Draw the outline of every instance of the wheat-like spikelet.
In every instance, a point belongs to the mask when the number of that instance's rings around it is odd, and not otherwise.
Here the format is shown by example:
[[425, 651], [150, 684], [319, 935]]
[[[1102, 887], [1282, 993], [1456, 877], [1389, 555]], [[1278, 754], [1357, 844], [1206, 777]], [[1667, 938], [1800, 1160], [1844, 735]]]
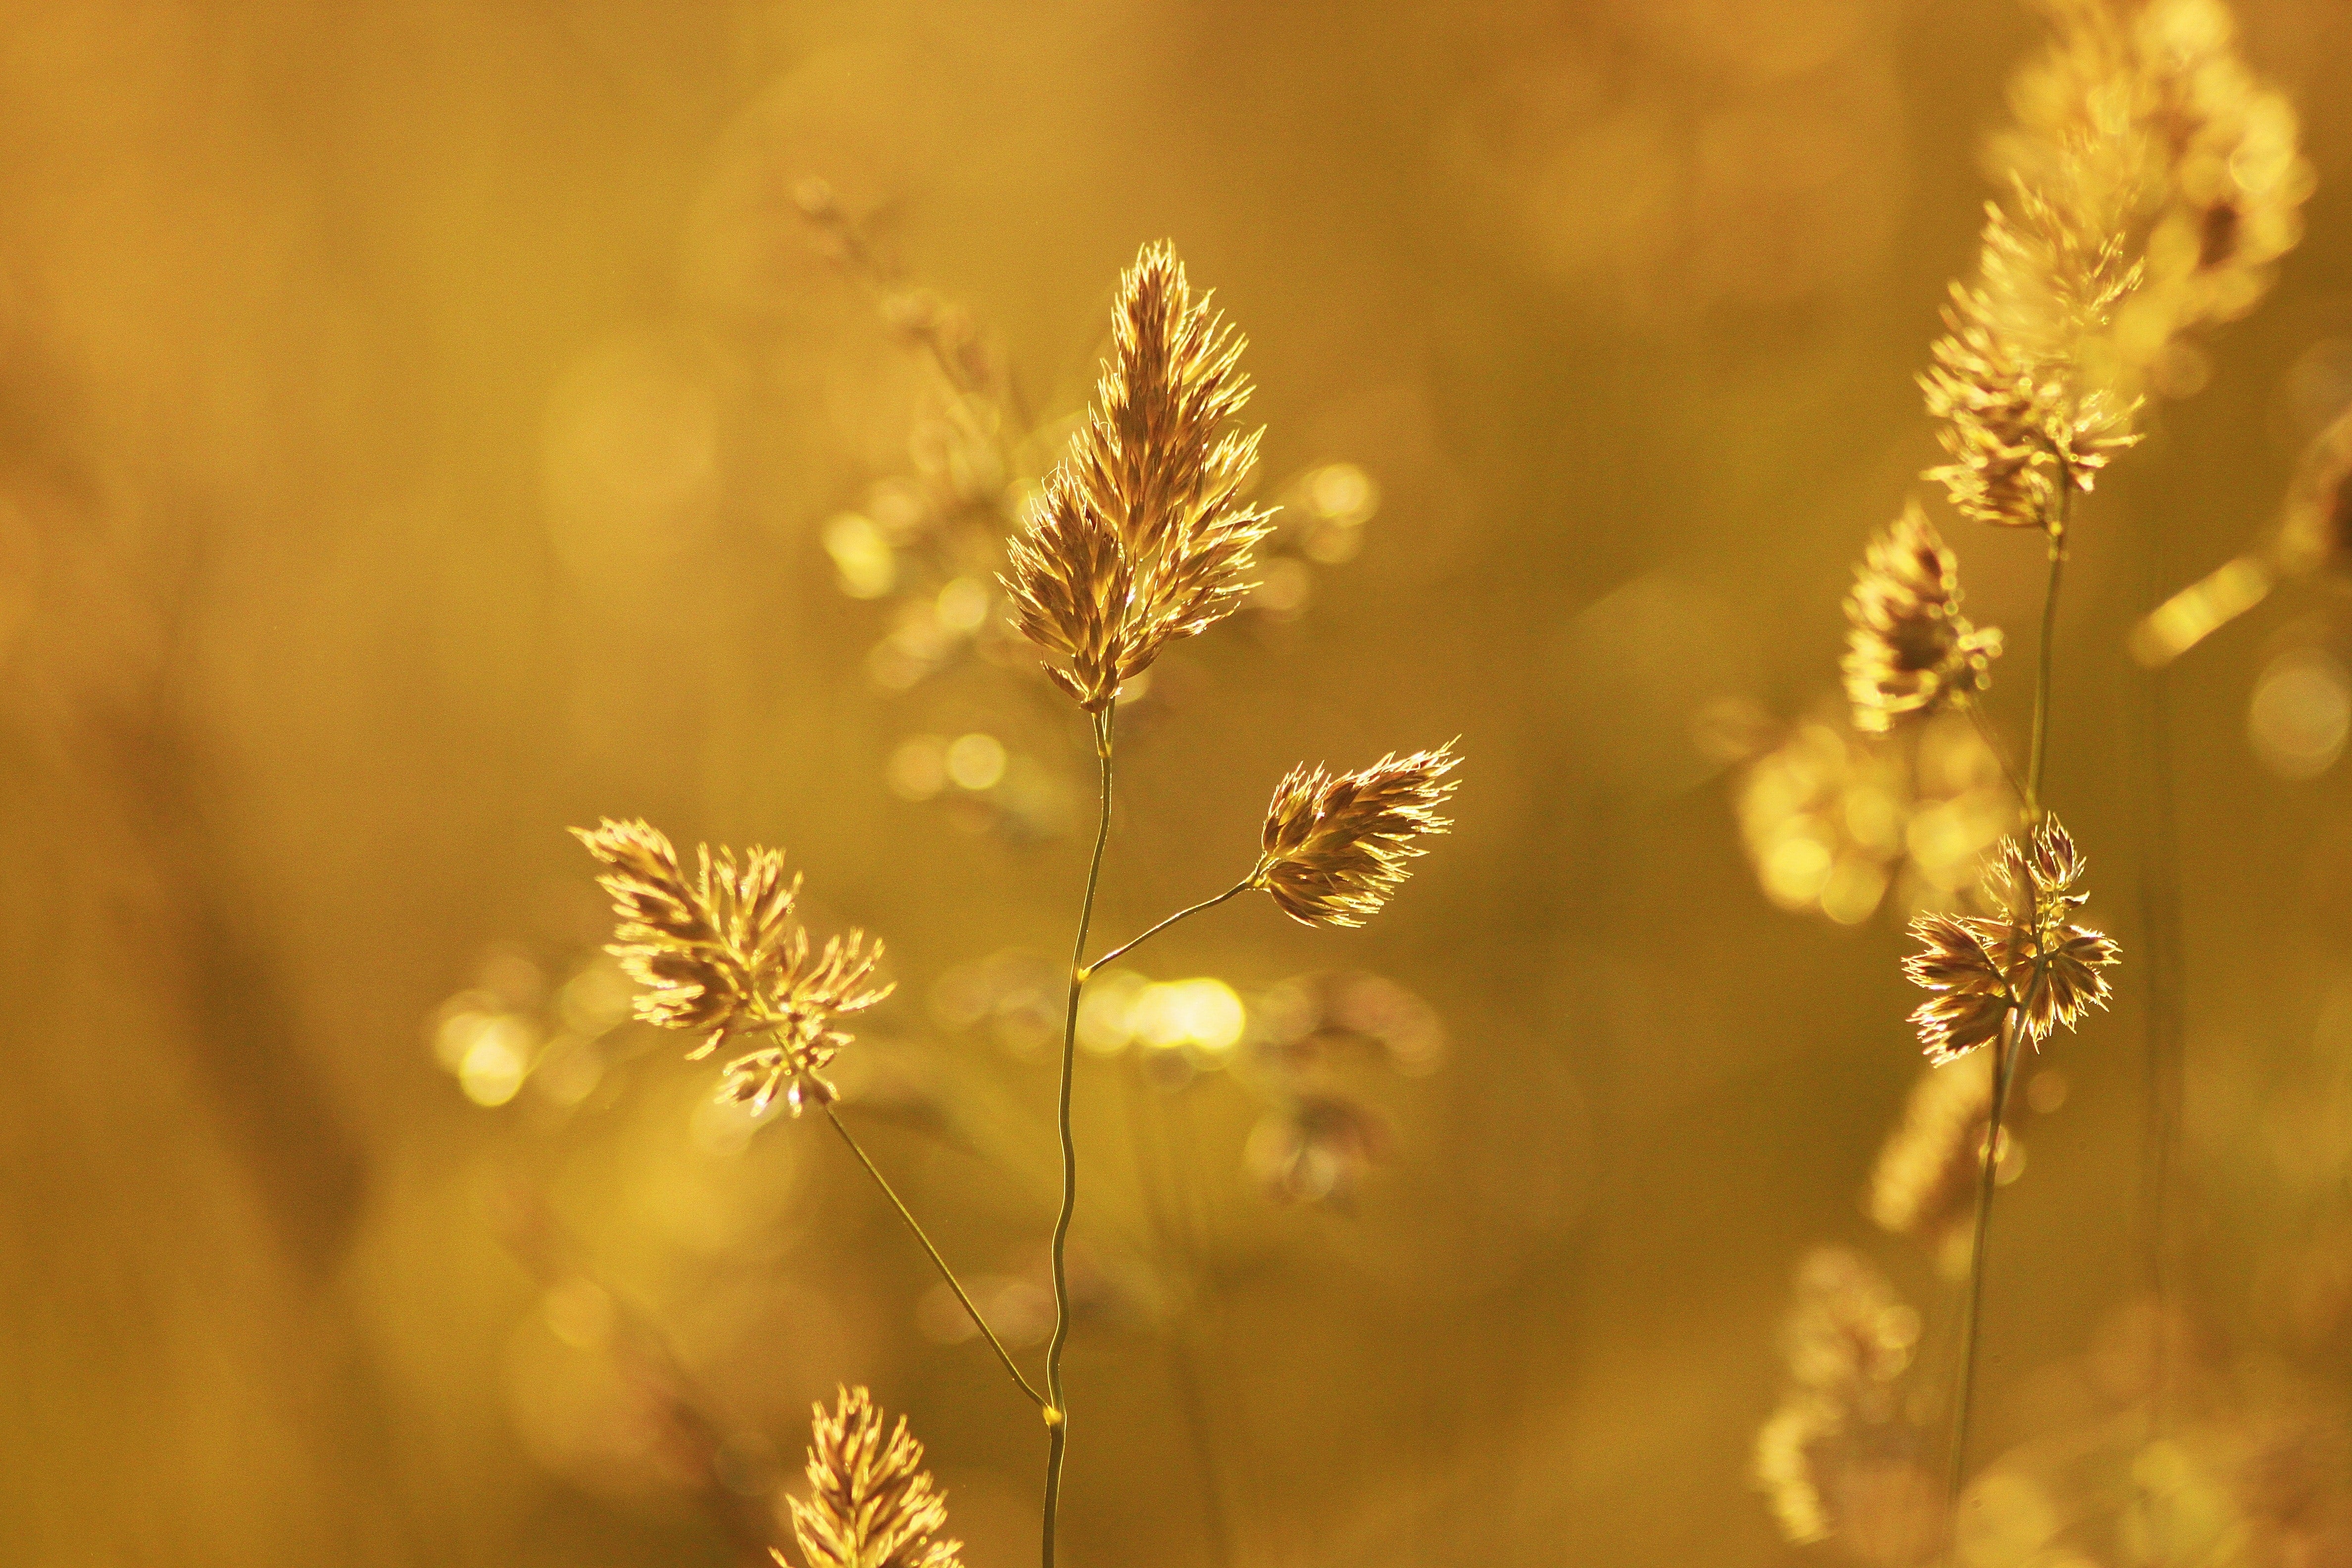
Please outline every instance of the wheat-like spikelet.
[[1353, 773], [1330, 774], [1322, 765], [1297, 767], [1276, 786], [1262, 827], [1262, 855], [1248, 884], [1266, 890], [1283, 911], [1303, 923], [1355, 926], [1379, 910], [1409, 873], [1408, 860], [1425, 852], [1414, 840], [1448, 830], [1452, 823], [1437, 813], [1459, 783], [1446, 776], [1460, 762], [1452, 742], [1400, 758], [1392, 753]]
[[2111, 988], [2104, 971], [2118, 961], [2119, 948], [2114, 940], [2069, 919], [2088, 897], [2073, 891], [2085, 863], [2055, 817], [2045, 816], [2025, 837], [2004, 839], [1991, 879], [2007, 909], [1999, 918], [1921, 915], [1911, 927], [1923, 950], [1903, 961], [1906, 977], [1934, 994], [1911, 1015], [1928, 1057], [1939, 1065], [1999, 1038], [2005, 1016], [2014, 1009], [2020, 1039], [2039, 1046], [2058, 1026], [2073, 1029], [2089, 1006], [2105, 1006]]
[[1256, 462], [1259, 436], [1229, 427], [1250, 396], [1250, 382], [1237, 366], [1244, 342], [1204, 296], [1196, 301], [1171, 245], [1147, 245], [1121, 279], [1113, 321], [1113, 353], [1100, 377], [1094, 406], [1032, 517], [1027, 537], [1013, 542], [1004, 583], [1020, 629], [1046, 654], [1047, 675], [1087, 710], [1099, 712], [1115, 701], [1120, 683], [1148, 669], [1169, 642], [1196, 634], [1238, 607], [1255, 546], [1267, 532], [1269, 512], [1249, 506], [1241, 490]]
[[634, 999], [638, 1017], [661, 1027], [710, 1031], [688, 1059], [706, 1058], [740, 1033], [767, 1032], [772, 1043], [727, 1064], [721, 1094], [764, 1107], [787, 1078], [795, 1114], [806, 1091], [825, 1101], [833, 1091], [818, 1074], [849, 1037], [829, 1026], [835, 1016], [866, 1009], [885, 998], [893, 987], [870, 985], [883, 949], [859, 932], [830, 939], [813, 961], [807, 935], [792, 919], [801, 881], [784, 879], [782, 851], [753, 847], [739, 863], [733, 850], [698, 846], [696, 873], [688, 877], [669, 839], [645, 821], [603, 820], [595, 829], [571, 830], [608, 870], [599, 878], [620, 919], [610, 951], [646, 989]]
[[1958, 610], [1961, 597], [1956, 558], [1915, 502], [1869, 546], [1844, 608], [1852, 626], [1843, 672], [1857, 730], [1883, 733], [1901, 715], [1928, 712], [1989, 687], [1990, 660], [2001, 651], [2002, 637], [1997, 628], [1976, 629]]
[[[809, 1568], [961, 1568], [961, 1542], [938, 1538], [948, 1523], [945, 1500], [922, 1466], [923, 1446], [910, 1435], [903, 1416], [885, 1437], [882, 1415], [863, 1386], [841, 1389], [834, 1414], [815, 1405], [806, 1470], [812, 1489], [811, 1500], [788, 1499], [795, 1538]], [[773, 1552], [777, 1563], [791, 1567], [782, 1552]]]

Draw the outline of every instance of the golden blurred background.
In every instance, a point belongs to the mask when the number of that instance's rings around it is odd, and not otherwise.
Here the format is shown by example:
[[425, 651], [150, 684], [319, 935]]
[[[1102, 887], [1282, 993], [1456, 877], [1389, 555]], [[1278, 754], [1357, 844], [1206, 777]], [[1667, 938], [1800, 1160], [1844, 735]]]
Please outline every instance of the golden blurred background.
[[[1948, 279], [1969, 269], [2011, 72], [2044, 32], [2032, 10], [1885, 0], [1482, 0], [1458, 6], [252, 4], [15, 5], [0, 42], [0, 742], [14, 1005], [0, 1026], [0, 1560], [28, 1564], [721, 1564], [763, 1561], [816, 1397], [864, 1382], [925, 1439], [973, 1568], [1030, 1560], [1043, 1435], [825, 1130], [712, 1106], [712, 1074], [624, 1016], [604, 907], [567, 825], [646, 815], [683, 842], [782, 843], [807, 876], [812, 929], [881, 932], [898, 988], [842, 1058], [845, 1112], [1034, 1364], [1055, 1191], [1053, 1035], [1091, 805], [1087, 737], [999, 626], [988, 546], [1089, 395], [1118, 268], [1163, 235], [1245, 331], [1282, 531], [1247, 611], [1167, 658], [1131, 709], [1099, 932], [1118, 941], [1248, 868], [1265, 791], [1298, 760], [1347, 765], [1462, 736], [1458, 826], [1364, 931], [1307, 931], [1253, 900], [1186, 923], [1104, 981], [1085, 1023], [1066, 1562], [1151, 1564], [1912, 1562], [1865, 1539], [1790, 1546], [1750, 1477], [1796, 1270], [1818, 1245], [1856, 1248], [1933, 1319], [1955, 1287], [1874, 1226], [1860, 1194], [1920, 1071], [1897, 960], [1916, 882], [1983, 849], [1982, 773], [1937, 731], [1883, 790], [1954, 805], [1901, 867], [1862, 816], [1774, 837], [1874, 767], [1833, 719], [1850, 563], [1937, 454], [1915, 387]], [[2336, 0], [2240, 0], [2242, 54], [2297, 106], [2315, 189], [2271, 297], [2203, 344], [2077, 521], [2050, 772], [2126, 957], [2115, 1005], [2036, 1062], [1990, 1255], [1978, 1452], [2010, 1476], [2012, 1522], [1970, 1547], [1972, 1563], [2352, 1563], [2352, 804], [2343, 749], [2352, 631], [2332, 579], [2294, 583], [2151, 679], [2125, 652], [2142, 614], [2265, 535], [2306, 442], [2352, 398], [2352, 14]], [[2178, 1339], [2179, 1464], [2206, 1478], [2201, 1555], [2110, 1526], [2156, 1459], [2104, 1458], [2140, 1410], [2119, 1342]], [[2031, 540], [1957, 531], [1974, 616], [2012, 629], [1993, 714], [2021, 734], [2042, 556]]]

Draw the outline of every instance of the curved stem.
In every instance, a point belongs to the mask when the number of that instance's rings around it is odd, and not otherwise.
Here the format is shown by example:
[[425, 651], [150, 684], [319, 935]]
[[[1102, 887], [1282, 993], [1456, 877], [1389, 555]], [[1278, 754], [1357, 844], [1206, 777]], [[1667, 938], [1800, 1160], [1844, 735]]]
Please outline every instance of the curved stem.
[[1115, 948], [1091, 963], [1083, 965], [1078, 972], [1079, 980], [1087, 978], [1165, 929], [1190, 916], [1214, 907], [1251, 889], [1255, 884], [1254, 874], [1224, 891], [1169, 916], [1128, 942]]
[[1960, 1366], [1948, 1475], [1949, 1529], [1956, 1558], [1958, 1523], [1958, 1504], [1966, 1478], [1966, 1453], [1972, 1411], [1985, 1264], [1990, 1217], [1996, 1184], [2005, 1102], [2022, 1043], [2019, 1037], [2020, 1010], [2013, 1005], [2005, 1016], [1990, 1067], [1993, 1082], [1970, 1259], [1969, 1292], [1964, 1306]]
[[1044, 1568], [1055, 1568], [1060, 1490], [1069, 1427], [1060, 1366], [1071, 1322], [1066, 1247], [1076, 1205], [1076, 1164], [1071, 1117], [1076, 1028], [1080, 994], [1088, 972], [1084, 957], [1110, 822], [1113, 794], [1114, 710], [1108, 708], [1093, 720], [1101, 784], [1098, 824], [1084, 893], [1071, 965], [1061, 1063], [1057, 1114], [1063, 1164], [1063, 1196], [1052, 1237], [1051, 1262], [1056, 1316], [1047, 1358], [1048, 1403], [1044, 1408], [1049, 1433], [1049, 1454], [1043, 1508], [1042, 1547]]
[[1048, 1402], [1027, 1381], [995, 1332], [991, 1328], [948, 1263], [906, 1205], [838, 1117], [831, 1104], [823, 1107], [827, 1119], [889, 1201], [924, 1248], [977, 1329], [987, 1341], [1021, 1392], [1043, 1409]]

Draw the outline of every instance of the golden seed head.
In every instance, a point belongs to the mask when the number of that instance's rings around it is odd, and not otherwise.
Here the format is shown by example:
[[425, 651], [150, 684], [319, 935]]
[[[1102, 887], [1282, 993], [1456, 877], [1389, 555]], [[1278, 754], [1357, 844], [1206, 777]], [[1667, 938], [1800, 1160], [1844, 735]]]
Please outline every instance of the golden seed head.
[[1356, 773], [1333, 775], [1320, 765], [1297, 767], [1276, 786], [1262, 828], [1262, 856], [1250, 881], [1267, 891], [1283, 911], [1304, 923], [1356, 926], [1379, 909], [1408, 874], [1407, 861], [1425, 851], [1414, 841], [1421, 836], [1445, 832], [1452, 823], [1437, 814], [1459, 782], [1446, 777], [1461, 761], [1449, 743], [1401, 758], [1391, 754]]
[[870, 985], [883, 948], [859, 932], [830, 939], [813, 960], [806, 932], [791, 918], [801, 882], [784, 878], [782, 851], [753, 847], [739, 863], [733, 850], [698, 846], [696, 873], [689, 879], [668, 838], [646, 822], [604, 820], [594, 829], [571, 830], [608, 869], [598, 880], [614, 900], [619, 921], [609, 951], [645, 989], [634, 1000], [638, 1017], [661, 1027], [711, 1031], [688, 1059], [706, 1057], [740, 1033], [765, 1033], [771, 1043], [727, 1064], [720, 1095], [764, 1107], [786, 1080], [795, 1114], [806, 1095], [828, 1101], [833, 1092], [818, 1073], [850, 1037], [830, 1027], [835, 1016], [862, 1010], [884, 999], [893, 987]]
[[1932, 364], [1919, 381], [1950, 463], [1928, 470], [1964, 516], [1997, 526], [2055, 530], [2063, 492], [2092, 489], [2098, 469], [2140, 438], [2128, 428], [2137, 405], [2120, 405], [2106, 390], [2091, 384], [2084, 365], [2084, 347], [2138, 282], [2138, 270], [2124, 263], [2120, 237], [2095, 230], [2086, 215], [2063, 207], [2021, 183], [2014, 196], [2019, 216], [1989, 203], [1976, 286], [1955, 284], [1944, 317], [1948, 331], [1931, 347]]
[[[961, 1568], [959, 1542], [937, 1539], [948, 1523], [944, 1498], [922, 1467], [923, 1449], [901, 1416], [886, 1438], [882, 1416], [863, 1386], [840, 1390], [835, 1412], [815, 1405], [806, 1470], [813, 1492], [810, 1500], [788, 1499], [795, 1536], [808, 1568]], [[776, 1562], [790, 1566], [780, 1552]]]
[[2102, 933], [2073, 922], [2070, 917], [2087, 899], [2073, 891], [2085, 863], [2056, 818], [2046, 816], [2023, 837], [2004, 839], [1990, 879], [2007, 909], [1996, 918], [1922, 915], [1912, 925], [1923, 950], [1903, 961], [1906, 976], [1933, 994], [1911, 1015], [1930, 1059], [1940, 1064], [1998, 1039], [2006, 1016], [2014, 1010], [2016, 1033], [2037, 1047], [2060, 1025], [2073, 1030], [2091, 1005], [2105, 1007], [2112, 992], [2105, 972], [2119, 959], [2119, 944]]
[[1926, 712], [1989, 687], [1990, 660], [2001, 651], [2002, 635], [1995, 628], [1977, 629], [1958, 612], [1960, 600], [1957, 560], [1916, 503], [1870, 545], [1844, 608], [1852, 626], [1843, 672], [1857, 730], [1883, 733], [1899, 715]]
[[1241, 490], [1256, 462], [1259, 436], [1230, 428], [1252, 391], [1237, 363], [1244, 343], [1204, 297], [1195, 300], [1172, 246], [1149, 244], [1123, 276], [1113, 320], [1113, 352], [1098, 384], [1095, 405], [1064, 462], [1049, 479], [1025, 538], [1013, 542], [1004, 583], [1022, 632], [1045, 654], [1047, 673], [1087, 710], [1099, 712], [1115, 701], [1120, 682], [1148, 668], [1169, 642], [1197, 634], [1238, 607], [1255, 546], [1268, 531], [1270, 512], [1248, 506]]

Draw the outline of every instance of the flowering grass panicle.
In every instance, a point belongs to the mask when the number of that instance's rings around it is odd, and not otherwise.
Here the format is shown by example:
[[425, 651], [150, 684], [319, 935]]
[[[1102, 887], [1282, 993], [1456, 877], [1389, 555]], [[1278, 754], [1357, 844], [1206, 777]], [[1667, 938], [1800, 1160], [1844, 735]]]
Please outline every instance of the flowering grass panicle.
[[772, 1042], [729, 1062], [724, 1068], [720, 1098], [747, 1102], [762, 1110], [782, 1086], [793, 1115], [798, 1115], [807, 1097], [830, 1104], [835, 1092], [820, 1072], [853, 1037], [830, 1026], [835, 1017], [872, 1006], [887, 997], [895, 986], [870, 984], [884, 952], [879, 941], [869, 943], [862, 931], [830, 938], [813, 960], [805, 931], [793, 931], [772, 992], [769, 1026]]
[[1400, 758], [1392, 753], [1357, 772], [1334, 775], [1319, 765], [1295, 768], [1275, 790], [1263, 825], [1261, 858], [1246, 885], [1265, 889], [1283, 911], [1303, 923], [1355, 926], [1378, 910], [1410, 872], [1406, 862], [1424, 852], [1414, 840], [1448, 830], [1452, 823], [1437, 813], [1459, 783], [1446, 776], [1461, 761], [1449, 743]]
[[2014, 195], [2018, 215], [1989, 203], [1976, 284], [1955, 283], [1921, 387], [1950, 463], [1927, 470], [1963, 516], [1995, 526], [2055, 530], [2061, 499], [2069, 489], [2087, 491], [2114, 455], [2140, 439], [2129, 427], [2136, 405], [2121, 403], [2085, 374], [2084, 346], [2137, 284], [2139, 272], [2124, 262], [2121, 237], [2094, 228], [2095, 218], [2021, 184]]
[[696, 874], [688, 879], [667, 837], [644, 821], [604, 820], [597, 828], [571, 830], [608, 870], [598, 878], [621, 920], [609, 950], [646, 989], [634, 999], [638, 1016], [661, 1027], [717, 1030], [714, 1041], [756, 1013], [789, 938], [800, 882], [783, 879], [782, 852], [755, 848], [739, 868], [730, 850], [713, 858], [706, 846], [698, 847]]
[[1961, 597], [1957, 559], [1915, 502], [1869, 546], [1844, 608], [1852, 626], [1843, 670], [1857, 731], [1884, 733], [1903, 715], [1927, 713], [1988, 688], [1990, 662], [2002, 649], [2002, 635], [1997, 628], [1978, 629], [1958, 612]]
[[610, 951], [645, 989], [634, 1000], [638, 1017], [661, 1027], [710, 1031], [688, 1059], [706, 1058], [740, 1033], [766, 1033], [772, 1043], [727, 1064], [720, 1095], [763, 1108], [785, 1082], [796, 1114], [806, 1093], [829, 1101], [833, 1091], [818, 1074], [849, 1037], [831, 1027], [833, 1019], [883, 1001], [893, 987], [870, 984], [884, 950], [859, 931], [830, 939], [813, 958], [807, 933], [792, 919], [801, 881], [784, 879], [782, 851], [753, 847], [739, 860], [732, 850], [697, 846], [696, 872], [688, 878], [667, 837], [644, 821], [603, 820], [595, 829], [571, 830], [607, 869], [599, 879], [620, 918]]
[[1012, 542], [1004, 583], [1020, 630], [1045, 654], [1046, 674], [1087, 711], [1101, 713], [1116, 700], [1120, 684], [1149, 668], [1168, 643], [1198, 633], [1239, 607], [1255, 546], [1270, 530], [1269, 512], [1248, 504], [1243, 489], [1256, 463], [1259, 436], [1230, 427], [1250, 396], [1251, 382], [1237, 367], [1244, 342], [1204, 297], [1196, 300], [1171, 245], [1148, 244], [1122, 278], [1113, 320], [1113, 351], [1098, 384], [1095, 404], [1065, 461], [1049, 479], [1025, 537]]
[[[812, 1440], [805, 1469], [813, 1492], [810, 1500], [788, 1499], [794, 1534], [808, 1568], [961, 1568], [961, 1542], [939, 1538], [948, 1522], [945, 1500], [922, 1466], [923, 1447], [908, 1431], [903, 1416], [885, 1436], [882, 1415], [863, 1386], [840, 1390], [836, 1410], [829, 1415], [821, 1404], [814, 1407]], [[789, 1560], [775, 1551], [775, 1561], [790, 1568]]]
[[2088, 897], [2073, 891], [2085, 863], [2056, 818], [2045, 816], [2025, 837], [2004, 839], [1991, 879], [2006, 910], [1997, 918], [1921, 915], [1912, 925], [1923, 949], [1903, 962], [1906, 977], [1934, 994], [1911, 1015], [1929, 1058], [1940, 1065], [1999, 1038], [2007, 1015], [2016, 1012], [2014, 1027], [2021, 1039], [2038, 1046], [2059, 1026], [2073, 1029], [2088, 1007], [2106, 1005], [2111, 985], [2105, 973], [2120, 956], [2116, 941], [2070, 919]]

